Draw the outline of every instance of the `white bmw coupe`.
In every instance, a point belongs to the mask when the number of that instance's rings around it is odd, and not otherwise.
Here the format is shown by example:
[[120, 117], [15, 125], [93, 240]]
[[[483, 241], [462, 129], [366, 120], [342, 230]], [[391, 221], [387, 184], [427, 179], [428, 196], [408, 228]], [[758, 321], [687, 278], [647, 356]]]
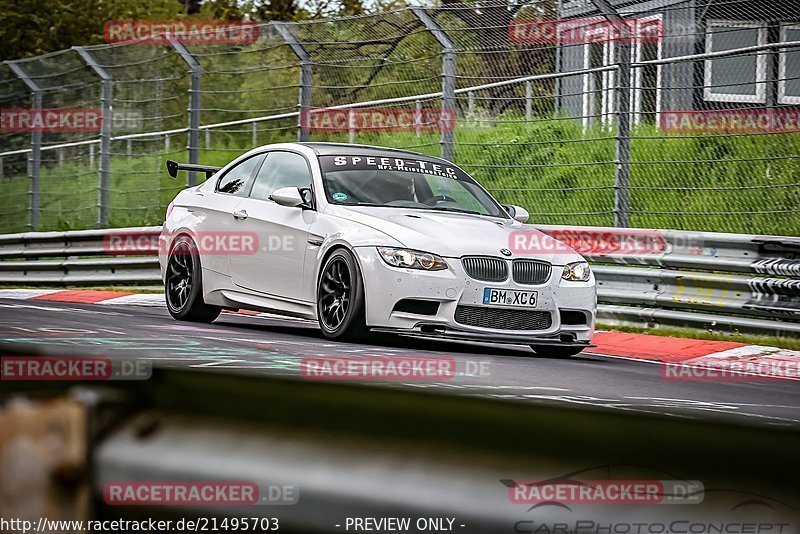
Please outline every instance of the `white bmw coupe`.
[[359, 338], [372, 331], [456, 339], [530, 345], [538, 353], [561, 356], [575, 355], [591, 343], [596, 313], [595, 279], [586, 261], [566, 245], [531, 251], [514, 246], [515, 237], [545, 236], [525, 223], [529, 214], [518, 206], [503, 206], [464, 171], [446, 160], [402, 150], [345, 144], [313, 143], [287, 143], [262, 146], [243, 154], [222, 168], [167, 162], [168, 171], [173, 178], [179, 170], [206, 173], [207, 179], [200, 185], [182, 190], [169, 206], [159, 243], [159, 258], [169, 311], [175, 319], [211, 322], [223, 308], [253, 310], [316, 320], [327, 338]]

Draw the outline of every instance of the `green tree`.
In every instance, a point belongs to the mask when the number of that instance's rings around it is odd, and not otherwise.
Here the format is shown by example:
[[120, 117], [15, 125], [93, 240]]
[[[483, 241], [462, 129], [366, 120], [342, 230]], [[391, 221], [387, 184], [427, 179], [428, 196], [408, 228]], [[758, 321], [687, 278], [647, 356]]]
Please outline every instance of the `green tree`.
[[[0, 0], [0, 40], [4, 45], [0, 51], [0, 60], [25, 58], [76, 46], [99, 44], [104, 43], [103, 29], [106, 22], [113, 20], [170, 20], [190, 17], [203, 20], [241, 20], [247, 11], [241, 8], [236, 0], [169, 0]], [[287, 10], [282, 20], [289, 20], [293, 11]], [[294, 5], [294, 0], [276, 0]]]
[[[442, 0], [442, 5], [447, 8], [441, 15], [450, 19], [446, 25], [461, 26], [471, 34], [466, 38], [463, 32], [451, 32], [456, 40], [460, 39], [478, 50], [483, 67], [480, 72], [469, 73], [476, 78], [482, 77], [489, 82], [535, 74], [553, 73], [555, 68], [555, 47], [551, 45], [535, 45], [516, 47], [509, 41], [509, 27], [514, 19], [537, 19], [552, 20], [556, 18], [556, 0]], [[512, 86], [500, 86], [488, 90], [487, 109], [491, 115], [496, 115], [513, 106], [516, 88]], [[553, 95], [553, 81], [540, 81], [534, 85], [534, 90], [541, 95]], [[542, 107], [548, 110], [553, 107], [548, 103]]]
[[114, 0], [110, 2], [102, 0], [0, 0], [0, 40], [4, 45], [0, 51], [0, 60], [15, 59], [34, 56], [78, 45], [100, 44], [104, 42], [103, 35], [104, 24], [109, 20], [122, 19], [165, 19], [174, 18], [180, 14], [180, 4], [172, 0]]

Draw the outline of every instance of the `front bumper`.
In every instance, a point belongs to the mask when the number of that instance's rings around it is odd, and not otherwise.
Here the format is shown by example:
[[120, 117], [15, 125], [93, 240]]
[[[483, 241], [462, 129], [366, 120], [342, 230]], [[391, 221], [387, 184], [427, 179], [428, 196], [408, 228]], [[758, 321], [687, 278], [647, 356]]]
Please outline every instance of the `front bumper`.
[[[510, 278], [503, 282], [486, 282], [473, 279], [466, 274], [459, 258], [445, 258], [449, 269], [430, 272], [388, 266], [380, 257], [375, 247], [359, 247], [355, 250], [364, 279], [366, 323], [372, 330], [476, 341], [484, 341], [521, 344], [587, 346], [594, 332], [596, 309], [596, 293], [594, 276], [587, 282], [570, 282], [560, 279], [564, 267], [553, 265], [550, 278], [541, 285], [521, 285]], [[487, 328], [463, 324], [456, 321], [456, 310], [460, 305], [485, 309], [537, 311], [550, 314], [550, 327], [536, 330], [505, 329], [502, 324]], [[535, 291], [539, 294], [535, 309], [521, 307], [495, 307], [483, 304], [483, 292], [486, 287], [510, 290]], [[406, 299], [432, 301], [438, 303], [438, 310], [432, 315], [395, 310], [398, 302]], [[561, 315], [567, 311], [583, 314], [582, 324], [565, 324]]]

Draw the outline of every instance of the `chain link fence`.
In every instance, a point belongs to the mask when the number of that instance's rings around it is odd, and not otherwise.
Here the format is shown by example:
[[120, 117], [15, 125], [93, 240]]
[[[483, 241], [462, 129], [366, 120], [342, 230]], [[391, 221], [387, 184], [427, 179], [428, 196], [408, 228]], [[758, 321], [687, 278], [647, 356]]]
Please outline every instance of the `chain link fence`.
[[[468, 171], [502, 201], [525, 206], [535, 223], [648, 227], [800, 236], [800, 2], [710, 0], [617, 2], [604, 0], [550, 0], [516, 4], [491, 0], [478, 6], [449, 0], [436, 7], [400, 9], [373, 15], [299, 22], [257, 24], [252, 41], [208, 44], [188, 34], [161, 35], [131, 42], [72, 49], [0, 65], [0, 106], [4, 115], [0, 141], [0, 232], [159, 224], [171, 198], [183, 186], [163, 173], [166, 158], [220, 165], [254, 146], [276, 142], [304, 140], [373, 144], [413, 150], [450, 159]], [[33, 128], [33, 110], [82, 110], [84, 123]], [[204, 177], [189, 175], [189, 185]]]

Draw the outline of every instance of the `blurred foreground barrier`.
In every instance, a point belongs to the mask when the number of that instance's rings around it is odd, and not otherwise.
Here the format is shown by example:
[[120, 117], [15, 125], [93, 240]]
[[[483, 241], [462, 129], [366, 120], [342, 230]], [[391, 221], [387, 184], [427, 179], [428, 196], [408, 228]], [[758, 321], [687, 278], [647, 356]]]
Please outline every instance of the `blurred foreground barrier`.
[[[665, 325], [783, 335], [800, 335], [800, 238], [666, 230], [541, 226], [537, 229], [579, 250], [592, 264], [598, 282], [599, 318], [606, 323], [655, 326]], [[159, 226], [122, 229], [11, 234], [0, 236], [0, 285], [45, 285], [160, 284], [157, 258]], [[532, 232], [518, 232], [508, 245], [519, 255], [532, 254], [554, 246], [541, 240], [542, 235]]]
[[[0, 517], [36, 521], [35, 515], [45, 515], [51, 520], [88, 519], [91, 489], [86, 476], [88, 449], [87, 443], [89, 416], [88, 411], [81, 399], [68, 396], [39, 399], [19, 397], [6, 399], [0, 393]], [[13, 531], [0, 524], [0, 531], [9, 532]]]
[[[452, 528], [400, 530], [404, 532], [521, 533], [556, 532], [534, 528], [545, 524], [598, 525], [640, 523], [648, 526], [637, 532], [663, 532], [655, 527], [678, 520], [689, 523], [755, 522], [786, 525], [752, 532], [795, 534], [798, 492], [795, 464], [800, 438], [797, 428], [760, 420], [743, 424], [710, 415], [702, 418], [677, 417], [583, 404], [532, 402], [393, 387], [303, 381], [296, 376], [259, 376], [208, 368], [191, 370], [156, 368], [150, 380], [71, 386], [65, 382], [10, 383], [0, 394], [0, 406], [8, 397], [70, 395], [86, 401], [90, 425], [90, 473], [97, 520], [134, 519], [225, 518], [278, 519], [281, 532], [344, 532], [347, 519], [357, 517], [452, 518]], [[700, 483], [699, 503], [677, 506], [573, 506], [551, 502], [536, 506], [510, 498], [517, 481], [555, 480], [571, 485], [576, 480], [659, 480]], [[181, 481], [250, 484], [258, 488], [259, 500], [245, 506], [223, 494], [201, 505], [167, 495], [166, 488]], [[582, 528], [562, 532], [603, 533], [609, 530]], [[130, 487], [161, 490], [128, 494]], [[764, 505], [737, 510], [756, 499]]]

